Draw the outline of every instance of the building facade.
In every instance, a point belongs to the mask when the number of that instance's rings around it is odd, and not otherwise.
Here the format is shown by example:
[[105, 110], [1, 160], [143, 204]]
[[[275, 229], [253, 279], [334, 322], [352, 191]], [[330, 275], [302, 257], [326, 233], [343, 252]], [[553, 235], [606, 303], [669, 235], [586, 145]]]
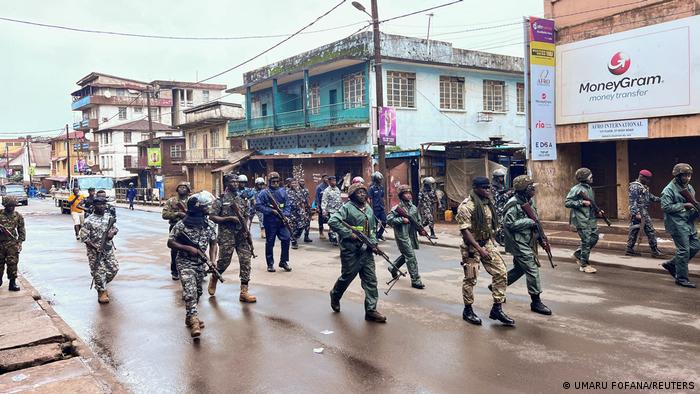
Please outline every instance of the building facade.
[[[155, 194], [146, 192], [150, 189], [158, 189], [158, 195], [161, 200], [175, 193], [177, 184], [185, 179], [182, 166], [176, 163], [184, 152], [184, 137], [180, 136], [163, 136], [152, 139], [147, 139], [137, 143], [137, 161], [130, 163], [132, 165], [127, 168], [131, 173], [137, 175], [135, 185], [143, 191], [147, 197]], [[154, 147], [156, 151], [157, 157], [149, 157], [149, 148], [152, 156]]]

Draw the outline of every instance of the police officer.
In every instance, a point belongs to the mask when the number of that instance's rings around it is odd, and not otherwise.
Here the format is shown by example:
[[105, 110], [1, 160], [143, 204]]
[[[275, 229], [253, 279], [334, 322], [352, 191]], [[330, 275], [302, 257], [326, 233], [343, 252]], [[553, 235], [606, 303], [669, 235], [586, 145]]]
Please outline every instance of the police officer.
[[385, 204], [384, 200], [385, 192], [382, 185], [383, 177], [380, 172], [374, 172], [372, 175], [372, 183], [368, 190], [369, 197], [375, 217], [380, 225], [377, 231], [377, 239], [384, 240], [383, 236], [387, 223], [387, 219], [385, 211]]
[[[171, 229], [182, 219], [186, 216], [186, 208], [187, 200], [191, 192], [189, 181], [188, 183], [183, 181], [178, 184], [176, 188], [176, 195], [169, 198], [166, 202], [162, 211], [162, 218], [169, 221], [169, 232], [173, 230]], [[171, 274], [172, 280], [179, 280], [179, 275], [177, 270], [176, 259], [177, 250], [171, 249]]]
[[[321, 208], [326, 221], [336, 212], [339, 210], [342, 205], [341, 191], [337, 186], [335, 176], [330, 176], [327, 178], [328, 186], [324, 191], [321, 203]], [[330, 243], [337, 247], [338, 243], [337, 234], [330, 228], [328, 236]]]
[[322, 240], [326, 238], [324, 234], [324, 226], [323, 226], [325, 218], [323, 211], [321, 207], [323, 194], [325, 190], [328, 186], [327, 175], [323, 174], [321, 178], [321, 182], [317, 186], [315, 190], [315, 205], [318, 212], [319, 238]]
[[[292, 270], [289, 261], [289, 252], [291, 235], [290, 231], [285, 222], [289, 223], [290, 209], [287, 199], [287, 194], [285, 188], [280, 188], [280, 175], [276, 172], [271, 172], [268, 177], [268, 188], [260, 192], [256, 198], [256, 210], [262, 212], [263, 216], [263, 223], [266, 234], [266, 246], [265, 251], [267, 267], [267, 272], [275, 272], [274, 263], [273, 250], [276, 238], [279, 238], [281, 243], [281, 253], [279, 267], [288, 272]], [[273, 209], [274, 201], [282, 212], [278, 212]]]
[[395, 262], [396, 269], [390, 266], [389, 271], [395, 279], [398, 275], [397, 271], [405, 262], [411, 277], [411, 287], [418, 289], [424, 289], [425, 285], [422, 283], [418, 269], [418, 263], [415, 254], [414, 249], [419, 249], [419, 245], [417, 235], [419, 231], [424, 233], [420, 235], [428, 235], [423, 228], [417, 228], [411, 223], [409, 219], [402, 216], [397, 212], [400, 208], [413, 219], [415, 223], [421, 223], [422, 219], [418, 210], [412, 201], [412, 193], [409, 185], [400, 185], [397, 190], [400, 201], [397, 205], [392, 208], [387, 218], [387, 222], [394, 230], [394, 234], [397, 245], [401, 255]]
[[[580, 247], [574, 253], [574, 258], [579, 262], [579, 271], [591, 274], [598, 271], [590, 265], [589, 260], [590, 253], [593, 247], [597, 244], [599, 237], [596, 215], [602, 215], [603, 211], [597, 212], [593, 209], [591, 201], [595, 202], [594, 192], [591, 186], [593, 182], [593, 176], [591, 171], [587, 168], [579, 168], [575, 173], [575, 177], [578, 183], [572, 187], [566, 197], [565, 203], [565, 207], [571, 209], [570, 218], [570, 224], [576, 229], [581, 241]], [[586, 196], [590, 201], [584, 200], [582, 194]]]
[[697, 200], [694, 189], [690, 184], [693, 170], [689, 164], [679, 163], [673, 167], [672, 174], [674, 178], [663, 190], [661, 196], [661, 206], [664, 212], [664, 224], [666, 229], [672, 237], [677, 250], [672, 260], [661, 265], [676, 279], [676, 284], [683, 287], [695, 288], [696, 284], [688, 280], [688, 262], [700, 251], [700, 242], [694, 222], [698, 217], [699, 213], [691, 200], [683, 196], [682, 192]]
[[260, 192], [266, 188], [265, 181], [263, 177], [259, 177], [255, 179], [255, 187], [252, 191], [250, 214], [250, 222], [252, 226], [253, 215], [257, 216], [259, 223], [261, 238], [264, 239], [266, 238], [265, 231], [263, 224], [263, 216], [262, 212], [255, 209], [255, 205], [257, 197]]
[[309, 243], [313, 242], [309, 236], [310, 228], [311, 212], [311, 208], [309, 204], [310, 193], [308, 189], [305, 185], [305, 180], [302, 178], [298, 179], [299, 188], [302, 198], [302, 203], [304, 206], [303, 214], [302, 215], [304, 226], [303, 230], [304, 232], [304, 242]]
[[505, 205], [512, 196], [513, 194], [512, 190], [507, 190], [505, 182], [506, 172], [503, 168], [499, 168], [492, 172], [491, 196], [494, 201], [494, 205], [500, 225], [496, 233], [495, 238], [498, 243], [505, 246], [504, 233], [502, 226]]
[[652, 257], [659, 258], [663, 256], [658, 248], [656, 234], [648, 210], [649, 206], [651, 202], [660, 202], [660, 198], [652, 194], [649, 189], [649, 184], [652, 178], [652, 173], [647, 170], [640, 170], [638, 179], [630, 183], [629, 190], [630, 224], [627, 247], [625, 254], [629, 256], [639, 256], [641, 253], [634, 251], [638, 235], [641, 229], [641, 222], [644, 221], [644, 231], [647, 237], [652, 253]]
[[22, 249], [22, 244], [26, 238], [25, 226], [23, 216], [14, 210], [18, 203], [15, 197], [11, 196], [6, 196], [1, 200], [4, 208], [0, 215], [0, 224], [3, 228], [0, 232], [0, 285], [2, 285], [2, 278], [7, 265], [7, 277], [9, 281], [9, 291], [19, 291], [20, 289], [16, 281], [18, 269], [19, 255]]
[[[93, 213], [86, 220], [79, 233], [80, 240], [86, 244], [87, 254], [90, 270], [98, 296], [98, 302], [101, 304], [109, 303], [110, 299], [107, 290], [107, 284], [113, 280], [119, 269], [119, 265], [114, 253], [113, 237], [117, 235], [118, 230], [115, 224], [108, 228], [111, 215], [106, 215], [107, 201], [104, 197], [95, 197], [93, 204]], [[106, 243], [104, 246], [101, 244], [102, 238], [106, 232]]]
[[438, 199], [435, 190], [435, 179], [432, 177], [427, 177], [423, 179], [423, 188], [420, 190], [418, 200], [418, 207], [423, 221], [422, 226], [428, 226], [430, 230], [430, 238], [437, 239], [434, 230], [435, 217], [438, 204]]

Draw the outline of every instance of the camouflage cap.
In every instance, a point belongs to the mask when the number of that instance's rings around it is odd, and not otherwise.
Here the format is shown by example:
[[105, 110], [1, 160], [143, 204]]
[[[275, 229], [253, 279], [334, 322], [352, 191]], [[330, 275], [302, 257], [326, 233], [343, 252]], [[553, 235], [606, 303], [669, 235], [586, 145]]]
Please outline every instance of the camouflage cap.
[[18, 206], [18, 202], [16, 198], [12, 196], [6, 196], [2, 198], [2, 203], [4, 207], [14, 206]]
[[434, 178], [432, 177], [427, 177], [423, 179], [423, 183], [426, 184], [432, 184], [436, 182]]
[[191, 187], [189, 182], [185, 181], [181, 181], [177, 186], [176, 189], [180, 187], [180, 186], [184, 186], [187, 187], [188, 191], [191, 191]]
[[106, 197], [104, 197], [98, 196], [93, 199], [93, 204], [96, 205], [106, 205], [108, 201]]
[[686, 163], [678, 163], [673, 167], [672, 174], [674, 176], [676, 176], [680, 174], [692, 174], [693, 172], [693, 167]]
[[513, 186], [514, 190], [519, 191], [525, 191], [528, 187], [529, 186], [534, 184], [534, 182], [530, 176], [526, 175], [521, 175], [516, 177], [513, 181]]
[[278, 172], [273, 172], [275, 171], [268, 173], [268, 180], [272, 180], [273, 178], [277, 178], [279, 181], [280, 176]]
[[494, 170], [492, 174], [493, 177], [504, 176], [504, 177], [506, 176], [506, 172], [504, 169], [500, 168]]
[[575, 179], [580, 182], [586, 181], [592, 174], [591, 170], [587, 168], [583, 167], [585, 168], [579, 168], [575, 173]]
[[362, 189], [364, 189], [366, 193], [367, 189], [367, 188], [365, 184], [361, 183], [354, 183], [356, 184], [352, 184], [348, 189], [348, 196], [351, 196], [359, 190]]
[[397, 194], [400, 196], [403, 193], [407, 192], [411, 192], [412, 194], [412, 190], [410, 186], [405, 184], [403, 184], [399, 186], [397, 190]]

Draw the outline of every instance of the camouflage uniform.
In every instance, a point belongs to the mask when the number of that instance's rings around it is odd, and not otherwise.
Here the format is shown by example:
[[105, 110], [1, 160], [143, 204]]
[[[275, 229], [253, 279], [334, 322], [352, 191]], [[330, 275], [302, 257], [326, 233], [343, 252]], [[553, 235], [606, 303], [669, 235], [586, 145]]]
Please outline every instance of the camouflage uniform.
[[238, 257], [240, 268], [240, 279], [242, 284], [247, 284], [250, 279], [252, 253], [247, 238], [241, 230], [242, 226], [246, 226], [248, 222], [248, 202], [244, 195], [239, 194], [235, 195], [228, 191], [214, 202], [210, 215], [223, 217], [232, 216], [236, 216], [231, 205], [236, 203], [243, 218], [243, 223], [236, 223], [228, 222], [219, 224], [217, 242], [219, 246], [219, 257], [217, 261], [217, 269], [222, 275], [230, 264], [234, 249]]
[[308, 192], [307, 190], [306, 195], [302, 189], [295, 190], [291, 188], [287, 189], [288, 202], [291, 211], [290, 218], [291, 224], [293, 228], [293, 232], [292, 237], [296, 240], [309, 225], [310, 221], [306, 205], [307, 200], [303, 200], [308, 197]]
[[[674, 275], [677, 280], [688, 280], [688, 263], [700, 250], [700, 240], [694, 222], [698, 218], [698, 213], [695, 209], [689, 210], [684, 207], [684, 204], [689, 202], [680, 193], [683, 188], [675, 178], [663, 189], [661, 196], [661, 205], [664, 212], [664, 223], [666, 231], [672, 236], [676, 248], [676, 252], [673, 258], [669, 262], [672, 266]], [[687, 189], [692, 196], [696, 196], [694, 188], [688, 184]]]
[[652, 249], [657, 249], [657, 240], [655, 230], [648, 211], [649, 206], [651, 202], [660, 202], [661, 198], [653, 195], [647, 186], [638, 181], [633, 181], [629, 187], [629, 202], [631, 219], [627, 247], [629, 249], [633, 249], [637, 241], [638, 234], [641, 229], [641, 223], [635, 216], [640, 215], [641, 219], [644, 223], [644, 230], [648, 240], [649, 244]]
[[265, 188], [259, 190], [255, 189], [253, 191], [252, 200], [251, 198], [250, 205], [250, 210], [249, 212], [251, 224], [252, 222], [253, 214], [258, 217], [259, 225], [262, 232], [263, 226], [263, 212], [259, 210], [256, 210], [255, 204], [258, 196], [261, 192], [265, 190]]
[[[96, 290], [105, 292], [107, 284], [113, 280], [119, 269], [119, 265], [114, 253], [114, 246], [112, 241], [108, 241], [103, 252], [101, 261], [97, 261], [97, 257], [98, 251], [90, 246], [87, 247], [87, 254], [90, 268]], [[111, 215], [105, 214], [101, 216], [92, 213], [85, 221], [80, 231], [80, 240], [83, 242], [89, 242], [94, 245], [99, 247], [103, 235], [107, 229], [107, 225]], [[114, 225], [115, 230], [117, 225]]]
[[572, 187], [566, 197], [565, 207], [571, 209], [570, 218], [570, 224], [576, 229], [581, 241], [580, 247], [576, 250], [575, 254], [582, 268], [588, 266], [590, 253], [593, 247], [597, 244], [599, 237], [596, 215], [592, 206], [587, 207], [583, 205], [583, 201], [580, 196], [581, 191], [592, 201], [595, 201], [594, 193], [592, 187], [583, 181]]
[[300, 187], [300, 191], [302, 195], [302, 202], [304, 206], [303, 216], [303, 224], [304, 222], [303, 230], [308, 237], [310, 227], [311, 215], [311, 209], [308, 202], [309, 200], [310, 194], [309, 190], [305, 187]]
[[[508, 202], [504, 208], [504, 219], [503, 226], [505, 230], [505, 243], [506, 251], [513, 256], [513, 263], [514, 267], [508, 272], [508, 284], [511, 284], [518, 280], [522, 275], [526, 275], [526, 280], [528, 292], [531, 296], [541, 294], [540, 263], [538, 259], [537, 246], [537, 239], [534, 235], [533, 230], [535, 222], [527, 216], [522, 207], [523, 204], [528, 203], [532, 204], [531, 200], [525, 201], [522, 196], [518, 194], [513, 196]], [[533, 212], [537, 215], [536, 208], [532, 206]]]
[[395, 267], [400, 268], [404, 263], [407, 265], [411, 278], [413, 284], [417, 284], [422, 283], [418, 269], [418, 264], [414, 250], [419, 248], [419, 244], [417, 236], [418, 229], [410, 223], [403, 223], [403, 217], [396, 212], [399, 207], [404, 209], [408, 215], [412, 217], [417, 223], [421, 223], [422, 220], [416, 206], [411, 202], [401, 201], [398, 205], [394, 206], [387, 217], [387, 223], [393, 228], [396, 242], [401, 255], [395, 262]]
[[[197, 303], [202, 293], [202, 282], [206, 274], [207, 267], [198, 255], [191, 255], [185, 251], [177, 250], [176, 260], [183, 292], [183, 297], [186, 307], [186, 316], [190, 318], [197, 315]], [[198, 245], [199, 249], [206, 252], [211, 242], [217, 238], [214, 223], [207, 219], [203, 227], [186, 227], [182, 221], [175, 224], [170, 232], [169, 239], [178, 242], [178, 238], [182, 233], [186, 233], [192, 241]]]
[[[323, 192], [323, 195], [321, 203], [321, 208], [322, 212], [330, 218], [332, 216], [343, 206], [340, 189], [337, 186], [335, 187], [328, 186]], [[333, 228], [329, 228], [329, 239], [333, 242], [338, 242], [337, 237], [337, 232]]]
[[25, 241], [26, 236], [24, 220], [22, 215], [16, 211], [10, 214], [0, 210], [0, 224], [7, 228], [16, 238], [16, 240], [5, 234], [0, 233], [0, 281], [5, 270], [5, 266], [7, 266], [7, 279], [13, 279], [17, 277], [19, 254], [19, 250], [21, 243]]
[[[162, 211], [162, 218], [169, 221], [169, 233], [173, 228], [181, 219], [177, 215], [178, 212], [186, 212], [186, 208], [188, 196], [181, 200], [178, 194], [168, 199], [165, 204]], [[176, 250], [171, 248], [171, 274], [176, 281], [178, 274], [177, 272], [176, 255]]]
[[500, 245], [505, 245], [505, 236], [503, 226], [503, 221], [505, 213], [505, 205], [513, 195], [512, 190], [507, 190], [504, 185], [497, 184], [493, 181], [490, 189], [499, 225], [495, 235], [496, 240]]
[[423, 221], [422, 226], [428, 226], [433, 227], [435, 222], [435, 208], [438, 201], [437, 195], [435, 191], [431, 189], [426, 191], [424, 187], [419, 193], [418, 200], [418, 208]]
[[[490, 260], [482, 260], [477, 250], [472, 246], [466, 244], [463, 239], [460, 248], [462, 259], [462, 264], [465, 276], [463, 280], [462, 292], [464, 304], [469, 305], [474, 303], [473, 288], [477, 283], [479, 263], [481, 263], [489, 274], [492, 276], [492, 296], [495, 303], [503, 303], [505, 300], [505, 293], [507, 286], [507, 273], [505, 263], [497, 249], [496, 245], [491, 238], [484, 238], [475, 233], [472, 221], [472, 216], [476, 206], [469, 196], [458, 207], [456, 218], [460, 230], [468, 229], [473, 235], [476, 241], [489, 252]], [[488, 224], [495, 213], [485, 205], [484, 214], [485, 220]]]

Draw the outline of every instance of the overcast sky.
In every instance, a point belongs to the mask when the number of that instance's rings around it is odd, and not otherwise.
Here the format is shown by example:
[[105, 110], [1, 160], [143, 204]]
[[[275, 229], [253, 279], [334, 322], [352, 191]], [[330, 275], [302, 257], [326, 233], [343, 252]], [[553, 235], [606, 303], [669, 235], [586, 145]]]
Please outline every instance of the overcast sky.
[[[73, 32], [19, 24], [0, 20], [0, 73], [2, 81], [0, 132], [19, 131], [23, 132], [59, 128], [80, 116], [70, 110], [70, 93], [78, 88], [76, 81], [93, 71], [145, 81], [158, 79], [193, 81], [213, 75], [245, 60], [278, 42], [283, 38], [272, 38], [226, 41], [190, 41], [121, 37]], [[0, 5], [0, 17], [80, 28], [144, 34], [181, 36], [235, 36], [281, 34], [296, 31], [337, 4], [341, 0], [274, 0], [260, 1], [202, 0], [198, 2], [179, 0], [120, 1], [68, 0], [60, 1], [25, 0], [21, 1], [3, 1]], [[465, 0], [460, 3], [432, 11], [431, 38], [452, 42], [455, 47], [522, 56], [522, 26], [518, 24], [525, 15], [543, 16], [543, 0]], [[242, 73], [345, 37], [358, 29], [361, 24], [334, 30], [298, 36], [258, 59], [211, 81], [232, 87], [242, 84]], [[369, 18], [354, 8], [348, 0], [335, 11], [312, 26], [307, 31], [332, 28], [362, 22]], [[379, 0], [379, 17], [383, 19], [445, 3], [451, 0]], [[381, 24], [382, 31], [390, 33], [426, 37], [428, 16], [421, 14]], [[240, 102], [240, 97], [231, 96], [231, 101]], [[362, 0], [368, 9], [370, 0]], [[463, 32], [484, 27], [489, 29]]]

